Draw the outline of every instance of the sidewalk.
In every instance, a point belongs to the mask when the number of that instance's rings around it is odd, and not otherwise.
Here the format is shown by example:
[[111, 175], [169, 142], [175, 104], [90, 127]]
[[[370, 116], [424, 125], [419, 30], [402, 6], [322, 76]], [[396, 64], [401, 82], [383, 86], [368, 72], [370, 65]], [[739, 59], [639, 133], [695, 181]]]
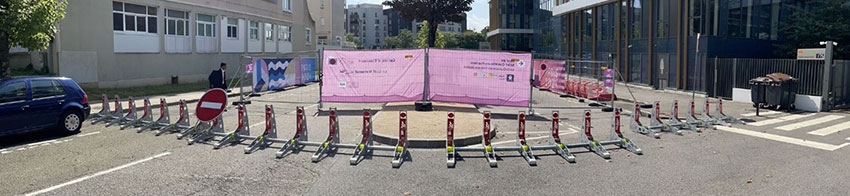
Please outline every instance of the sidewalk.
[[[628, 89], [624, 83], [616, 83], [615, 93], [620, 103], [616, 107], [621, 107], [630, 113], [634, 109], [632, 104], [636, 101], [645, 104], [651, 104], [656, 101], [660, 102], [662, 116], [670, 115], [672, 108], [672, 104], [674, 100], [678, 100], [679, 110], [679, 117], [681, 118], [685, 116], [687, 112], [689, 102], [692, 98], [691, 92], [671, 90], [654, 90], [649, 87], [628, 84]], [[741, 114], [755, 112], [755, 108], [750, 103], [736, 102], [729, 100], [723, 100], [723, 110], [727, 115], [738, 116]], [[695, 113], [700, 116], [704, 110], [704, 102], [706, 98], [705, 94], [696, 93], [693, 97], [695, 100]], [[717, 114], [716, 108], [717, 98], [708, 98], [710, 104], [709, 111], [713, 116]], [[642, 108], [640, 113], [647, 114], [651, 113], [651, 108]], [[629, 92], [631, 89], [631, 95]]]
[[[160, 98], [165, 98], [166, 100], [167, 106], [171, 106], [178, 105], [180, 100], [185, 100], [187, 104], [197, 102], [206, 91], [199, 91], [175, 94], [161, 95], [147, 97], [149, 98], [152, 109], [160, 105]], [[103, 107], [101, 101], [90, 101], [91, 113], [92, 114], [98, 113]], [[144, 107], [144, 97], [133, 97], [135, 105], [137, 110], [142, 110]], [[108, 101], [109, 106], [110, 104], [110, 109], [115, 110], [114, 101], [114, 95], [107, 95]], [[128, 97], [119, 97], [121, 104], [126, 110], [128, 106]], [[239, 88], [233, 88], [231, 92], [227, 94], [229, 98], [230, 97], [239, 96]], [[250, 92], [250, 87], [246, 87], [245, 90]], [[91, 96], [96, 96], [100, 97], [101, 95], [88, 95]], [[267, 91], [262, 93], [268, 93]]]

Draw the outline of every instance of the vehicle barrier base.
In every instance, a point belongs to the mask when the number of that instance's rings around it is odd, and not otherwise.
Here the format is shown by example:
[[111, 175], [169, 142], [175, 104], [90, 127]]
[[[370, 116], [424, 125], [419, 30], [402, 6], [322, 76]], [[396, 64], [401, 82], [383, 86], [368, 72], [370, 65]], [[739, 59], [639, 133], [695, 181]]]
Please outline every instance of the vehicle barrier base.
[[261, 135], [256, 137], [244, 150], [244, 154], [249, 154], [253, 152], [259, 148], [265, 148], [269, 146], [275, 142], [286, 142], [282, 140], [277, 140], [277, 135], [275, 115], [273, 105], [265, 105], [265, 131]]
[[294, 136], [290, 140], [286, 141], [280, 151], [276, 152], [276, 158], [282, 158], [288, 154], [289, 152], [293, 152], [299, 148], [303, 148], [304, 144], [308, 139], [308, 132], [306, 118], [304, 114], [305, 111], [303, 106], [297, 106], [296, 109], [296, 132]]
[[222, 115], [219, 115], [216, 119], [212, 121], [212, 125], [207, 129], [203, 129], [200, 131], [196, 131], [187, 141], [188, 145], [191, 145], [197, 142], [204, 142], [208, 141], [212, 139], [217, 135], [222, 135], [225, 131], [223, 127], [224, 121]]
[[323, 142], [321, 144], [311, 158], [311, 161], [315, 163], [319, 161], [329, 153], [332, 152], [336, 152], [338, 149], [339, 139], [339, 126], [337, 116], [336, 117], [337, 112], [337, 108], [330, 108], [329, 113], [329, 134], [326, 140]]
[[[192, 127], [189, 121], [189, 116], [187, 107], [184, 100], [180, 100], [179, 109], [179, 117], [177, 121], [173, 124], [168, 125], [158, 130], [155, 135], [159, 136], [165, 133], [179, 133], [192, 128]], [[178, 135], [178, 139], [182, 139], [182, 134]], [[166, 112], [167, 115], [167, 106], [165, 106]], [[169, 119], [168, 121], [170, 121], [170, 117]]]
[[639, 102], [634, 104], [634, 109], [632, 115], [632, 120], [630, 120], [630, 129], [634, 132], [638, 133], [658, 139], [659, 137], [660, 139], [660, 134], [656, 132], [652, 129], [647, 126], [644, 126], [640, 121], [640, 106]]
[[650, 120], [650, 124], [648, 127], [651, 129], [656, 129], [662, 132], [670, 132], [679, 135], [683, 135], [682, 131], [680, 130], [675, 126], [673, 126], [662, 121], [660, 115], [661, 106], [659, 101], [655, 101], [653, 104], [652, 112]]
[[250, 134], [249, 120], [245, 106], [240, 104], [241, 105], [237, 105], [238, 115], [238, 124], [237, 128], [233, 131], [229, 133], [224, 134], [223, 138], [217, 143], [212, 147], [215, 149], [219, 149], [227, 144], [237, 144], [242, 142], [244, 136], [249, 136]]

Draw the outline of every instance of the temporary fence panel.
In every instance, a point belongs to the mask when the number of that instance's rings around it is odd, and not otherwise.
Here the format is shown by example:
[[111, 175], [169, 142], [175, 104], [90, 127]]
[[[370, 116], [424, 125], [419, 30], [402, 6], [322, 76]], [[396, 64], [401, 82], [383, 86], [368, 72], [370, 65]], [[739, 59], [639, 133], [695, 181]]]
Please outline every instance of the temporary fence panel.
[[370, 102], [392, 102], [420, 100], [423, 96], [425, 76], [424, 70], [425, 58], [425, 49], [411, 50], [363, 51], [341, 51], [325, 50], [322, 55], [323, 61], [323, 71], [321, 99], [324, 102], [353, 102], [357, 103]]
[[464, 103], [524, 107], [528, 107], [529, 103], [531, 86], [530, 81], [531, 73], [530, 63], [532, 58], [530, 53], [521, 53], [468, 51], [451, 50], [429, 49], [428, 53], [429, 100]]
[[268, 90], [279, 90], [289, 86], [303, 84], [316, 81], [315, 71], [316, 65], [315, 58], [259, 58], [254, 59], [253, 86], [253, 92], [260, 92]]
[[562, 60], [545, 60], [535, 59], [534, 62], [534, 77], [535, 83], [540, 89], [544, 89], [552, 91], [558, 93], [562, 94], [566, 94], [565, 65], [566, 62]]

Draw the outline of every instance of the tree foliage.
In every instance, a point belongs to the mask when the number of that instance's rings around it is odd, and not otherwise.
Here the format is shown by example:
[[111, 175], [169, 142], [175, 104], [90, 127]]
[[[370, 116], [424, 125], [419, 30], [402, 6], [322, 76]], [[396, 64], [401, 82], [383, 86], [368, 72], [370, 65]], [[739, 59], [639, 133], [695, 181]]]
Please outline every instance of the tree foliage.
[[418, 30], [416, 43], [419, 48], [431, 47], [440, 48], [446, 48], [446, 38], [444, 33], [438, 31], [434, 31], [435, 37], [434, 35], [434, 40], [431, 40], [431, 29], [436, 29], [437, 27], [432, 28], [429, 21], [423, 21], [422, 27]]
[[65, 14], [65, 8], [67, 4], [65, 1], [49, 0], [0, 0], [0, 77], [4, 77], [8, 75], [9, 65], [9, 50], [10, 46], [18, 46], [32, 50], [40, 50], [48, 47], [56, 32], [58, 31], [55, 25], [58, 20], [64, 18]]
[[362, 49], [363, 47], [361, 41], [361, 40], [356, 37], [351, 33], [347, 33], [346, 36], [346, 41], [351, 42], [355, 44], [356, 49]]
[[413, 48], [415, 47], [414, 42], [415, 44], [416, 38], [411, 31], [407, 29], [402, 29], [399, 33], [399, 35], [395, 36], [387, 37], [384, 42], [384, 48], [404, 49]]
[[438, 34], [438, 25], [447, 22], [462, 22], [466, 17], [465, 13], [471, 10], [471, 4], [474, 0], [387, 0], [382, 3], [397, 10], [400, 16], [408, 22], [417, 21], [428, 21], [429, 23], [428, 27], [429, 29], [427, 36], [427, 46], [432, 47], [437, 46]]
[[795, 58], [797, 48], [824, 48], [818, 44], [821, 41], [835, 41], [840, 44], [835, 49], [834, 54], [837, 59], [850, 59], [850, 21], [850, 4], [845, 0], [807, 0], [794, 5], [790, 5], [792, 13], [788, 20], [782, 21], [780, 29], [785, 35], [786, 41], [778, 45], [776, 54]]

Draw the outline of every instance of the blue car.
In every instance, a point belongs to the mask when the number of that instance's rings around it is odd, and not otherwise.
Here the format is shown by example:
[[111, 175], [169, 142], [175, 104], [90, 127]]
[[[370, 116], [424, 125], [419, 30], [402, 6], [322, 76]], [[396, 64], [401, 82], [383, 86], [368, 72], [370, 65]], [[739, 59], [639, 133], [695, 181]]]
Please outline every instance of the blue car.
[[66, 133], [74, 133], [79, 131], [84, 120], [88, 117], [91, 108], [88, 103], [86, 94], [76, 82], [69, 78], [59, 77], [13, 77], [0, 79], [0, 136], [15, 134], [51, 128], [55, 128]]

